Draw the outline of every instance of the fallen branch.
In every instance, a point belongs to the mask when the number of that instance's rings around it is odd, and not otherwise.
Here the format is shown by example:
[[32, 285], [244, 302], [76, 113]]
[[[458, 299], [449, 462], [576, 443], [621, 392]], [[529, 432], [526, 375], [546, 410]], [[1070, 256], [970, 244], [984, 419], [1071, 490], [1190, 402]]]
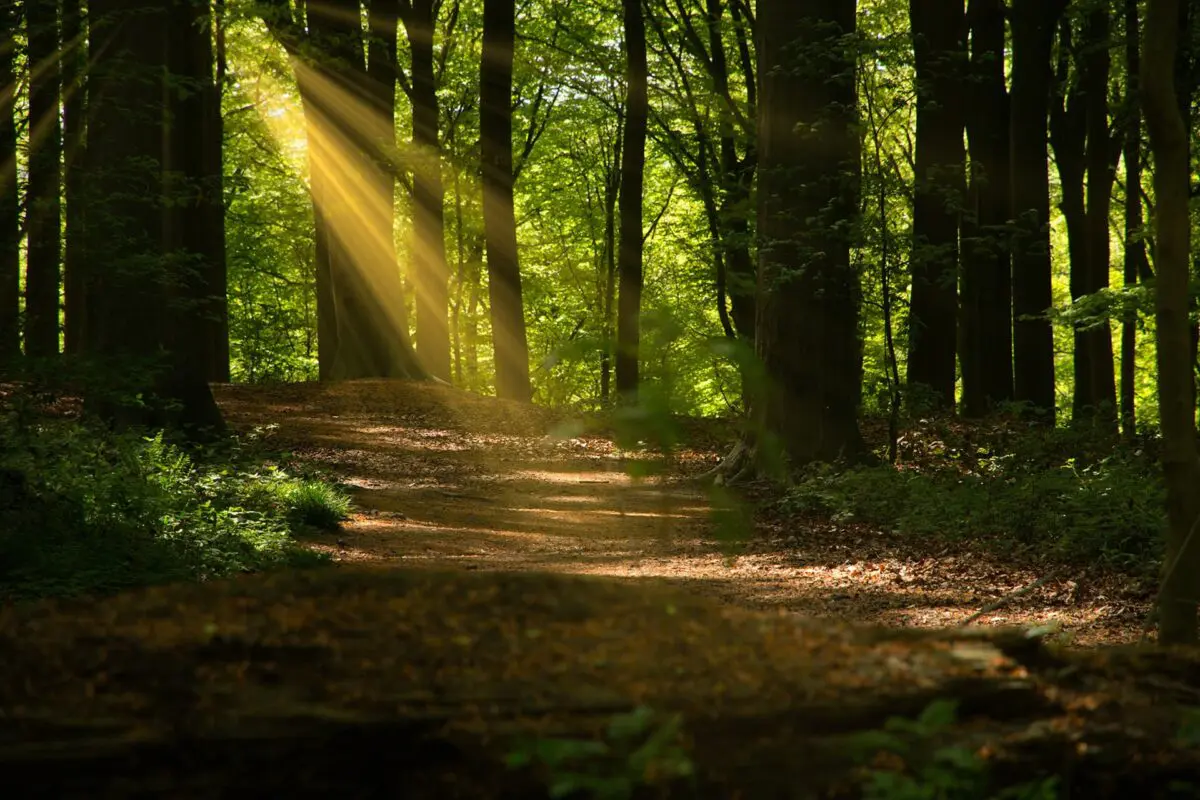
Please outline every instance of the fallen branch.
[[1056, 571], [1048, 574], [1030, 583], [1007, 594], [988, 604], [962, 621], [959, 625], [963, 627], [970, 625], [986, 615], [1002, 607], [1012, 601], [1028, 594], [1050, 581], [1058, 577], [1060, 573]]

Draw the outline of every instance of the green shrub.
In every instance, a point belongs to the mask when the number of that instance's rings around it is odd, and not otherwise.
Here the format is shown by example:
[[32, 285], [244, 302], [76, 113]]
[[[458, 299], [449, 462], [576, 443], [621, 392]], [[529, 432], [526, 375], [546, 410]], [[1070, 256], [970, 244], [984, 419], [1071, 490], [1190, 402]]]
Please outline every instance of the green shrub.
[[[307, 519], [297, 510], [321, 491], [303, 488], [315, 484], [212, 453], [190, 454], [162, 438], [110, 433], [67, 420], [0, 420], [0, 434], [9, 446], [0, 455], [0, 598], [115, 591], [130, 586], [185, 580], [204, 580], [238, 573], [319, 563], [325, 558], [296, 544], [291, 534]], [[304, 496], [303, 502], [274, 502], [279, 493]], [[330, 487], [327, 506], [342, 496]]]
[[1033, 456], [1002, 455], [915, 467], [886, 465], [858, 467], [840, 471], [825, 467], [804, 472], [783, 502], [785, 512], [828, 516], [837, 521], [858, 521], [907, 535], [949, 538], [989, 537], [1001, 545], [1030, 546], [1068, 560], [1099, 562], [1125, 569], [1151, 569], [1158, 556], [1165, 524], [1163, 489], [1155, 468], [1145, 459], [1123, 451], [1084, 465], [1070, 457], [1048, 465], [1044, 452]]

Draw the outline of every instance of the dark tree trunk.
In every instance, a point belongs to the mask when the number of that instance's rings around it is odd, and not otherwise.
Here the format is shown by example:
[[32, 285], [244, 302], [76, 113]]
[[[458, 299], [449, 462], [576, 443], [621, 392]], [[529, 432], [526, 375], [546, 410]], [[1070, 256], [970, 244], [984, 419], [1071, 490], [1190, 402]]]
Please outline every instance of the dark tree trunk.
[[966, 67], [966, 23], [962, 0], [910, 0], [910, 15], [915, 57], [917, 95], [912, 275], [907, 383], [912, 388], [918, 386], [931, 393], [930, 401], [944, 409], [954, 409], [956, 374], [958, 231], [964, 192], [964, 121], [961, 77]]
[[1010, 110], [1012, 196], [1015, 221], [1013, 243], [1014, 381], [1015, 399], [1029, 404], [1047, 422], [1053, 422], [1056, 400], [1053, 331], [1045, 315], [1051, 306], [1051, 258], [1049, 228], [1049, 188], [1047, 154], [1047, 117], [1051, 88], [1051, 52], [1055, 27], [1065, 8], [1065, 0], [1014, 0], [1011, 11], [1012, 27], [1011, 103]]
[[497, 395], [502, 398], [528, 402], [532, 396], [529, 371], [529, 360], [517, 248], [516, 222], [513, 201], [512, 129], [512, 74], [515, 40], [515, 0], [484, 0], [480, 123], [483, 203], [489, 284], [490, 313], [495, 361]]
[[[191, 70], [203, 69], [192, 56], [180, 54], [179, 39], [195, 16], [190, 5], [165, 5], [149, 11], [139, 0], [90, 0], [89, 19], [94, 38], [108, 46], [89, 71], [90, 123], [89, 132], [89, 168], [104, 166], [89, 188], [88, 247], [90, 293], [95, 305], [94, 352], [127, 377], [120, 386], [91, 387], [86, 406], [118, 427], [139, 426], [172, 427], [195, 437], [222, 427], [221, 416], [190, 346], [196, 341], [198, 307], [186, 293], [188, 273], [178, 251], [193, 227], [204, 229], [204, 217], [168, 202], [180, 187], [174, 176], [164, 184], [168, 169], [187, 176], [189, 166], [203, 159], [203, 146], [195, 147], [193, 126], [165, 113], [164, 102], [180, 84], [180, 76], [165, 74], [185, 61]], [[140, 391], [150, 396], [147, 403], [128, 402]]]
[[[1058, 95], [1050, 110], [1050, 139], [1054, 152], [1061, 188], [1061, 210], [1066, 225], [1070, 268], [1070, 291], [1073, 302], [1088, 294], [1087, 213], [1085, 198], [1085, 180], [1087, 169], [1088, 100], [1084, 81], [1080, 76], [1080, 59], [1070, 21], [1063, 20], [1060, 25], [1059, 48], [1056, 79]], [[1074, 375], [1073, 418], [1081, 418], [1095, 405], [1091, 394], [1092, 352], [1081, 326], [1073, 332], [1073, 365]], [[1073, 76], [1071, 65], [1072, 59], [1076, 63]]]
[[75, 356], [84, 352], [87, 308], [84, 249], [84, 216], [86, 209], [83, 202], [84, 160], [86, 141], [86, 93], [85, 74], [88, 49], [84, 28], [80, 0], [62, 0], [62, 26], [64, 179], [63, 286], [64, 320], [64, 352]]
[[35, 358], [55, 357], [59, 351], [59, 306], [61, 263], [61, 153], [59, 37], [56, 0], [26, 0], [25, 7], [31, 68], [29, 86], [29, 143], [27, 199], [27, 248], [25, 306], [25, 354]]
[[1200, 512], [1200, 459], [1197, 454], [1189, 300], [1190, 246], [1188, 136], [1173, 84], [1174, 59], [1178, 41], [1178, 0], [1150, 0], [1146, 21], [1146, 41], [1141, 78], [1142, 100], [1155, 163], [1154, 176], [1156, 252], [1156, 322], [1159, 410], [1163, 439], [1162, 458], [1167, 490], [1168, 529], [1163, 577], [1159, 598], [1159, 641], [1164, 644], [1195, 644], [1197, 640], [1197, 609], [1200, 596], [1200, 539], [1193, 535]]
[[204, 284], [205, 290], [203, 328], [204, 348], [203, 357], [207, 366], [206, 375], [211, 382], [228, 382], [230, 378], [230, 349], [228, 319], [228, 283], [223, 172], [224, 131], [222, 101], [227, 69], [227, 57], [225, 45], [225, 0], [214, 0], [210, 24], [205, 25], [202, 19], [197, 22], [203, 27], [196, 35], [204, 37], [207, 41], [196, 40], [201, 56], [211, 65], [215, 62], [212, 78], [202, 84], [204, 108], [203, 115], [205, 156], [202, 183], [202, 211], [205, 217], [207, 230], [203, 238], [204, 255], [207, 268]]
[[752, 408], [765, 431], [780, 443], [793, 464], [859, 457], [865, 450], [856, 419], [861, 395], [861, 342], [859, 336], [859, 282], [850, 260], [851, 230], [858, 207], [859, 175], [855, 67], [855, 55], [844, 39], [855, 32], [856, 4], [853, 0], [815, 0], [805, 5], [806, 14], [798, 14], [791, 3], [780, 0], [760, 0], [757, 23], [759, 64], [758, 123], [759, 138], [758, 211], [760, 294], [757, 344], [769, 384], [762, 396], [752, 398]]
[[[1087, 222], [1085, 231], [1087, 263], [1085, 292], [1093, 294], [1109, 287], [1111, 193], [1115, 175], [1114, 147], [1109, 132], [1108, 84], [1111, 63], [1110, 50], [1110, 21], [1108, 9], [1098, 5], [1088, 16], [1085, 25], [1083, 77], [1086, 108], [1087, 148]], [[1111, 328], [1106, 319], [1081, 333], [1088, 354], [1089, 370], [1086, 376], [1088, 405], [1077, 409], [1075, 413], [1087, 413], [1107, 429], [1116, 430], [1116, 395]]]
[[434, 60], [435, 5], [433, 0], [414, 0], [403, 18], [411, 49], [412, 129], [415, 165], [413, 173], [413, 236], [411, 249], [412, 269], [410, 279], [416, 284], [416, 324], [417, 352], [423, 366], [434, 376], [448, 381], [450, 377], [450, 347], [448, 309], [449, 303], [448, 274], [444, 246], [444, 190], [441, 169], [441, 151], [438, 135], [438, 106]]
[[1004, 71], [1005, 25], [1003, 0], [969, 0], [967, 15], [971, 31], [971, 80], [965, 105], [971, 166], [967, 221], [963, 230], [963, 351], [960, 355], [963, 385], [963, 410], [969, 416], [979, 416], [1013, 398], [1012, 269], [1007, 227], [1011, 217], [1009, 104]]
[[17, 4], [12, 0], [0, 0], [0, 369], [17, 358], [20, 352], [19, 196], [17, 182], [15, 104], [16, 95], [15, 42], [20, 20]]
[[[1125, 171], [1124, 228], [1124, 285], [1131, 288], [1150, 275], [1144, 236], [1144, 224], [1141, 193], [1142, 185], [1142, 126], [1138, 87], [1140, 80], [1140, 30], [1138, 0], [1125, 0], [1124, 8], [1127, 91], [1130, 98], [1123, 154]], [[1130, 308], [1122, 317], [1120, 393], [1121, 427], [1125, 437], [1130, 440], [1136, 433], [1136, 391], [1137, 311]]]
[[643, 282], [643, 227], [642, 223], [645, 147], [648, 113], [646, 36], [642, 0], [623, 0], [627, 93], [626, 97], [619, 202], [620, 229], [618, 251], [617, 337], [616, 346], [616, 392], [622, 400], [636, 400], [639, 384], [639, 350], [641, 305]]

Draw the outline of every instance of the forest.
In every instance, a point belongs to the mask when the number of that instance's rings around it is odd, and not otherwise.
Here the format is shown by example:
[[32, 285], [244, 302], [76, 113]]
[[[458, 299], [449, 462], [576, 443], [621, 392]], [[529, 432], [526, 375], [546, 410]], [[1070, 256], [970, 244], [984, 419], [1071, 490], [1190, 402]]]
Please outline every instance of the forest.
[[975, 800], [1200, 796], [1200, 45], [1200, 8], [1187, 0], [0, 0], [0, 764], [21, 796], [765, 797]]

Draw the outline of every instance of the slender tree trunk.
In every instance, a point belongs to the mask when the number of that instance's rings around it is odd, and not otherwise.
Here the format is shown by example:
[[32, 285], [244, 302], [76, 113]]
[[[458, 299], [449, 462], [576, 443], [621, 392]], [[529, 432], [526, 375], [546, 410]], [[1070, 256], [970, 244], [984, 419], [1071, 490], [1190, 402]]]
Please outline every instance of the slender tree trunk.
[[478, 356], [479, 344], [479, 306], [481, 298], [481, 290], [480, 285], [482, 276], [485, 244], [483, 238], [477, 236], [473, 241], [469, 251], [467, 274], [468, 288], [467, 314], [464, 335], [464, 342], [467, 382], [468, 387], [475, 391], [480, 391], [481, 387]]
[[[1098, 5], [1087, 17], [1084, 27], [1086, 52], [1084, 62], [1083, 79], [1086, 102], [1087, 160], [1086, 293], [1093, 294], [1108, 288], [1111, 256], [1110, 235], [1111, 193], [1115, 175], [1114, 147], [1109, 133], [1109, 110], [1108, 97], [1111, 60], [1110, 53], [1110, 21], [1108, 9]], [[1116, 432], [1116, 393], [1111, 328], [1106, 319], [1081, 333], [1089, 356], [1088, 389], [1092, 415], [1104, 428]]]
[[27, 356], [39, 358], [53, 357], [59, 353], [59, 306], [61, 263], [61, 155], [59, 35], [56, 0], [26, 0], [25, 7], [29, 47], [30, 80], [29, 85], [29, 140], [27, 206], [27, 239], [25, 329], [25, 352]]
[[16, 93], [15, 42], [20, 20], [17, 3], [12, 0], [0, 0], [0, 369], [20, 355], [19, 197], [17, 181], [15, 105]]
[[413, 236], [411, 251], [413, 268], [410, 276], [416, 286], [416, 322], [417, 352], [423, 366], [434, 376], [448, 381], [450, 377], [450, 347], [448, 313], [449, 295], [444, 245], [444, 190], [441, 169], [441, 155], [438, 134], [438, 106], [434, 60], [435, 9], [433, 0], [414, 0], [409, 11], [403, 17], [411, 49], [412, 109], [412, 129], [415, 164], [413, 179]]
[[205, 135], [204, 139], [205, 153], [202, 202], [207, 228], [203, 243], [207, 271], [205, 279], [204, 352], [208, 380], [227, 383], [230, 379], [230, 350], [228, 318], [228, 282], [223, 173], [224, 131], [222, 101], [227, 69], [227, 57], [225, 43], [225, 0], [215, 0], [210, 14], [211, 22], [207, 25], [200, 19], [201, 34], [207, 41], [197, 41], [202, 57], [215, 64], [214, 76], [204, 84], [203, 94]]
[[604, 225], [604, 294], [602, 299], [603, 317], [603, 350], [601, 354], [600, 397], [602, 405], [608, 405], [611, 399], [613, 336], [613, 314], [616, 297], [617, 267], [617, 202], [620, 194], [623, 156], [624, 106], [618, 106], [611, 161], [605, 164]]
[[801, 14], [786, 0], [759, 0], [757, 25], [759, 62], [758, 125], [759, 136], [758, 215], [760, 288], [757, 344], [769, 384], [762, 396], [752, 398], [751, 408], [763, 429], [780, 442], [793, 464], [859, 457], [865, 449], [858, 427], [858, 409], [861, 397], [861, 354], [858, 277], [850, 260], [850, 229], [859, 206], [859, 141], [857, 131], [855, 56], [845, 39], [855, 32], [856, 4], [853, 0], [812, 0]]
[[636, 401], [639, 385], [639, 349], [641, 305], [643, 282], [643, 228], [642, 221], [645, 148], [648, 113], [646, 36], [642, 0], [623, 0], [627, 93], [626, 98], [619, 203], [620, 232], [619, 236], [616, 365], [616, 391], [621, 400]]
[[[1140, 29], [1138, 0], [1125, 0], [1124, 7], [1127, 89], [1130, 99], [1124, 151], [1125, 183], [1124, 214], [1124, 284], [1126, 288], [1136, 286], [1149, 272], [1144, 235], [1144, 224], [1141, 194], [1142, 180], [1142, 128], [1139, 86], [1140, 78]], [[1121, 425], [1124, 436], [1130, 440], [1136, 435], [1136, 383], [1137, 311], [1129, 308], [1122, 316], [1120, 390]]]
[[[1087, 167], [1088, 99], [1084, 80], [1078, 75], [1082, 70], [1071, 23], [1064, 19], [1060, 24], [1058, 64], [1056, 79], [1058, 95], [1050, 111], [1050, 140], [1054, 151], [1061, 191], [1060, 209], [1066, 224], [1070, 270], [1070, 292], [1073, 301], [1077, 301], [1088, 294], [1089, 280], [1087, 217], [1085, 182]], [[1072, 416], [1080, 421], [1096, 407], [1092, 391], [1092, 349], [1081, 325], [1073, 333], [1073, 356], [1074, 384]], [[1075, 61], [1075, 75], [1070, 74], [1072, 57]]]
[[489, 284], [490, 312], [495, 360], [497, 395], [502, 398], [527, 402], [532, 398], [529, 370], [529, 357], [523, 308], [513, 195], [512, 132], [512, 75], [515, 41], [515, 0], [484, 0], [480, 123], [483, 203]]
[[963, 351], [961, 357], [964, 413], [977, 417], [1013, 398], [1012, 268], [1007, 229], [1011, 216], [1009, 106], [1004, 67], [1005, 37], [1004, 0], [969, 0], [967, 14], [971, 32], [971, 81], [965, 105], [971, 166], [967, 221], [963, 231]]
[[964, 120], [961, 77], [966, 67], [966, 22], [962, 0], [910, 0], [910, 15], [915, 55], [917, 96], [913, 230], [912, 285], [907, 380], [910, 387], [919, 386], [932, 393], [932, 403], [945, 409], [955, 408], [957, 313], [957, 283], [959, 218], [964, 194]]
[[1194, 536], [1200, 514], [1200, 459], [1197, 455], [1189, 310], [1190, 243], [1188, 137], [1173, 84], [1174, 59], [1178, 41], [1178, 0], [1149, 0], [1141, 80], [1142, 100], [1155, 163], [1154, 176], [1156, 248], [1156, 321], [1159, 409], [1163, 438], [1162, 458], [1167, 490], [1168, 530], [1164, 572], [1159, 600], [1161, 644], [1197, 644], [1197, 612], [1200, 590], [1200, 537]]
[[85, 74], [88, 50], [83, 21], [80, 0], [63, 0], [62, 11], [63, 117], [64, 165], [65, 172], [63, 197], [65, 204], [64, 219], [63, 280], [64, 326], [64, 352], [77, 356], [84, 351], [87, 309], [84, 249], [84, 216], [86, 209], [83, 202], [84, 161], [86, 141], [86, 93]]
[[1047, 114], [1051, 85], [1051, 47], [1056, 24], [1065, 8], [1065, 0], [1012, 0], [1011, 117], [1012, 191], [1015, 232], [1013, 240], [1014, 385], [1015, 400], [1026, 402], [1048, 422], [1053, 422], [1056, 400], [1053, 331], [1045, 314], [1052, 305], [1049, 224], [1049, 186], [1047, 164]]

